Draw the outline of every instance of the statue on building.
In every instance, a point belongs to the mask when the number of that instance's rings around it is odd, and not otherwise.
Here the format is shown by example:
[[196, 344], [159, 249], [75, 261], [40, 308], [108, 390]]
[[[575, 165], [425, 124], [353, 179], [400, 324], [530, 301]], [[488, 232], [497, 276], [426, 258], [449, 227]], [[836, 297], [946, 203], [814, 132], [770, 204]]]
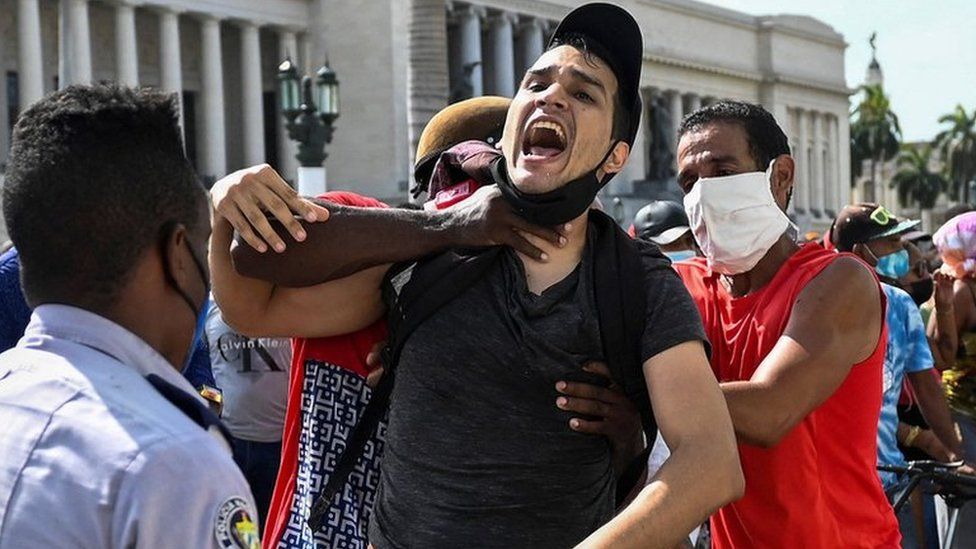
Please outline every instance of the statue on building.
[[454, 103], [460, 101], [472, 98], [474, 95], [474, 88], [472, 78], [473, 72], [478, 65], [480, 65], [480, 61], [473, 61], [463, 65], [461, 81], [455, 86], [450, 95], [450, 103]]
[[867, 70], [865, 81], [866, 85], [883, 85], [883, 74], [879, 63], [876, 56], [877, 50], [876, 42], [877, 36], [877, 32], [875, 31], [869, 36], [869, 42], [872, 52], [872, 56], [871, 61]]
[[655, 93], [650, 97], [650, 113], [649, 166], [647, 177], [650, 181], [658, 181], [666, 180], [674, 176], [675, 172], [673, 168], [674, 160], [674, 155], [671, 144], [674, 139], [673, 132], [673, 124], [670, 111], [663, 95]]

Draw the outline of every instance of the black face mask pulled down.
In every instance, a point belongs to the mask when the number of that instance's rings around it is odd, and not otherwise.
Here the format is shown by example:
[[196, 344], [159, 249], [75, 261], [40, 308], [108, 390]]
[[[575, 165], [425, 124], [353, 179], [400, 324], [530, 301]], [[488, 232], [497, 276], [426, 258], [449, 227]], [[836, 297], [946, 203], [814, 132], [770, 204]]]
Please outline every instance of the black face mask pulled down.
[[[525, 193], [516, 188], [508, 176], [505, 158], [501, 156], [491, 163], [491, 173], [503, 196], [513, 208], [516, 214], [531, 223], [539, 226], [550, 227], [563, 224], [575, 219], [586, 212], [596, 197], [599, 190], [612, 178], [613, 174], [607, 174], [602, 181], [598, 178], [596, 168], [554, 190], [539, 194]], [[614, 144], [597, 166], [602, 166], [613, 152]]]
[[906, 289], [906, 290], [911, 296], [916, 305], [920, 306], [929, 301], [934, 291], [934, 281], [932, 278], [928, 278], [911, 283]]

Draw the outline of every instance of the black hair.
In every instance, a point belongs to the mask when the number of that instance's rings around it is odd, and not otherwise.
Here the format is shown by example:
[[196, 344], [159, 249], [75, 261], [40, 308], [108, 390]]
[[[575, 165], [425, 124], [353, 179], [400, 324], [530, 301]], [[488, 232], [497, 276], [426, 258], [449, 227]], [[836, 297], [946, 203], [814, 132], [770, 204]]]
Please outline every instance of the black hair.
[[618, 77], [618, 85], [613, 98], [613, 114], [611, 139], [627, 142], [631, 119], [634, 114], [625, 104], [622, 94], [624, 83], [620, 81], [617, 61], [607, 48], [593, 38], [580, 33], [568, 33], [554, 38], [547, 51], [563, 46], [570, 46], [580, 51], [586, 61], [592, 63], [594, 57], [599, 59], [609, 66], [614, 75]]
[[192, 231], [209, 221], [201, 213], [205, 192], [183, 152], [176, 96], [106, 84], [71, 86], [42, 98], [21, 115], [14, 129], [3, 193], [3, 210], [9, 233], [20, 254], [23, 290], [31, 306], [54, 301], [102, 308], [111, 306], [132, 276], [134, 268], [146, 249], [161, 245], [166, 232], [180, 222]]
[[773, 159], [784, 154], [790, 154], [790, 150], [788, 138], [771, 113], [759, 105], [735, 100], [723, 100], [690, 113], [682, 121], [678, 130], [678, 141], [687, 132], [697, 130], [711, 123], [722, 122], [739, 124], [746, 132], [751, 155], [759, 170], [765, 170]]

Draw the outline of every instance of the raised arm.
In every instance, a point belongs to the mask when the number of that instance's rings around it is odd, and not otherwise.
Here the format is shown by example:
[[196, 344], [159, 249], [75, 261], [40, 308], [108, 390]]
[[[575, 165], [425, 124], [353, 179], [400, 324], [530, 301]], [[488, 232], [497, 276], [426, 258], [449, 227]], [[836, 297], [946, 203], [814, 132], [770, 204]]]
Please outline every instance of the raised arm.
[[853, 365], [869, 357], [876, 347], [881, 331], [883, 312], [878, 284], [866, 267], [854, 258], [840, 257], [809, 283], [799, 295], [784, 333], [748, 381], [727, 382], [721, 384], [739, 441], [764, 447], [773, 447], [805, 417], [834, 393], [848, 375]]
[[[937, 370], [941, 371], [953, 368], [958, 345], [958, 336], [956, 323], [954, 281], [950, 276], [937, 271], [933, 276], [935, 284], [934, 310], [929, 319], [927, 334]], [[963, 287], [967, 291], [962, 297], [969, 298], [968, 288]]]
[[719, 507], [740, 497], [745, 488], [730, 418], [717, 383], [709, 365], [701, 342], [689, 341], [667, 349], [645, 362], [643, 368], [660, 433], [671, 450], [671, 455], [661, 468], [627, 508], [583, 542], [579, 547], [636, 548], [673, 548], [688, 537], [689, 533]]
[[238, 232], [240, 241], [232, 252], [235, 268], [244, 275], [269, 281], [281, 286], [308, 286], [345, 277], [370, 267], [414, 259], [453, 247], [471, 247], [507, 245], [540, 260], [547, 259], [546, 254], [527, 240], [522, 233], [534, 234], [556, 245], [563, 245], [566, 239], [555, 229], [534, 227], [515, 215], [495, 187], [483, 187], [470, 198], [448, 210], [433, 212], [392, 209], [355, 208], [326, 203], [320, 203], [328, 212], [328, 222], [317, 223], [282, 198], [294, 192], [270, 167], [261, 166], [236, 172], [224, 179], [229, 182], [228, 211], [221, 212]]
[[[369, 325], [384, 313], [379, 285], [387, 267], [379, 266], [333, 282], [302, 288], [289, 288], [279, 287], [270, 282], [244, 276], [236, 272], [232, 264], [230, 251], [233, 244], [233, 229], [226, 215], [241, 214], [234, 202], [227, 197], [233, 194], [234, 178], [225, 178], [217, 183], [210, 192], [214, 208], [209, 260], [214, 298], [220, 306], [224, 320], [237, 331], [248, 336], [323, 337], [348, 333]], [[327, 218], [328, 212], [299, 197], [286, 186], [276, 198], [287, 203], [290, 209], [308, 218], [321, 219]]]

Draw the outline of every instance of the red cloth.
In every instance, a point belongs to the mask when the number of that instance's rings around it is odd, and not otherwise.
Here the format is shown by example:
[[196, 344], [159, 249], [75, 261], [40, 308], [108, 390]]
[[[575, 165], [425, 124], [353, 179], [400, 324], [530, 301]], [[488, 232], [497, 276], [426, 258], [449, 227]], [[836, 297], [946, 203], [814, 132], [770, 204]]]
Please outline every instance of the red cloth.
[[[369, 370], [366, 364], [366, 357], [375, 344], [387, 338], [386, 320], [380, 320], [369, 327], [348, 335], [324, 338], [292, 338], [293, 354], [288, 393], [288, 399], [282, 439], [281, 462], [266, 522], [263, 543], [265, 549], [276, 548], [287, 525], [293, 504], [298, 464], [299, 442], [302, 430], [301, 420], [305, 365], [307, 361], [314, 360], [335, 364], [365, 377]], [[316, 198], [347, 206], [384, 208], [388, 206], [378, 200], [346, 191], [331, 191]]]
[[[745, 497], [721, 509], [711, 518], [713, 545], [716, 549], [739, 548], [900, 548], [900, 536], [895, 516], [885, 497], [875, 468], [877, 459], [877, 431], [882, 398], [882, 373], [887, 327], [883, 326], [875, 352], [866, 360], [854, 366], [838, 390], [770, 450], [742, 443], [738, 445], [746, 483]], [[799, 250], [783, 265], [768, 286], [742, 298], [732, 298], [722, 285], [718, 273], [711, 273], [703, 259], [697, 258], [674, 264], [698, 305], [712, 347], [711, 364], [719, 382], [750, 380], [763, 358], [767, 356], [785, 330], [793, 306], [805, 285], [840, 255], [811, 242]], [[878, 292], [884, 304], [884, 297], [879, 285]]]

